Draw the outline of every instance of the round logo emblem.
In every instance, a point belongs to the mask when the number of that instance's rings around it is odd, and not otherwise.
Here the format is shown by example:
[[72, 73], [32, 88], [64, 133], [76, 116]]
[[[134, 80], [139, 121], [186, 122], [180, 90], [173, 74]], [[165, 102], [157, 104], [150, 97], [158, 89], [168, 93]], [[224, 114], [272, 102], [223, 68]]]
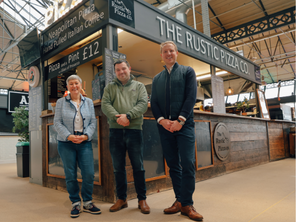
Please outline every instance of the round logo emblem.
[[214, 146], [217, 157], [222, 161], [224, 161], [228, 158], [230, 151], [230, 138], [229, 131], [227, 127], [224, 123], [218, 123], [215, 128], [214, 135]]
[[37, 87], [39, 83], [40, 77], [40, 73], [38, 68], [39, 67], [34, 66], [30, 67], [28, 75], [28, 81], [30, 86], [33, 87]]

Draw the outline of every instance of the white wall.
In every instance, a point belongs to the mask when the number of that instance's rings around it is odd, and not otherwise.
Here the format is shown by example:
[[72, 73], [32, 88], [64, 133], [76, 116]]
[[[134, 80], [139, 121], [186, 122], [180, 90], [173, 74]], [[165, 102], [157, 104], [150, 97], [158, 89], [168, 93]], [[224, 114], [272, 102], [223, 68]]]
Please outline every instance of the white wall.
[[4, 136], [0, 135], [0, 164], [11, 163], [16, 163], [16, 145], [18, 142], [19, 137], [17, 136]]

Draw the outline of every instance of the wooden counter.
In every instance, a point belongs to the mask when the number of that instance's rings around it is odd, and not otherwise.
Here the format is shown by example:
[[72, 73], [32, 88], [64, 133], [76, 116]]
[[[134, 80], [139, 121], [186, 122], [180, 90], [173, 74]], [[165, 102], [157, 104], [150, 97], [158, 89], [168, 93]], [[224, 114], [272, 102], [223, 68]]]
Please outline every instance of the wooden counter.
[[[199, 111], [195, 111], [194, 116], [196, 127], [196, 140], [198, 141], [196, 147], [196, 181], [204, 180], [221, 175], [280, 159], [289, 157], [289, 141], [288, 136], [290, 131], [290, 127], [295, 126], [295, 123], [281, 120], [274, 121], [258, 118], [241, 116], [230, 114], [221, 114]], [[171, 180], [168, 174], [168, 169], [162, 156], [156, 124], [150, 109], [150, 107], [144, 116], [143, 132], [145, 148], [144, 149], [144, 167], [146, 171], [147, 194], [154, 193], [172, 188]], [[98, 119], [97, 132], [97, 149], [98, 169], [99, 180], [95, 182], [93, 195], [98, 199], [105, 201], [112, 202], [116, 202], [115, 185], [112, 163], [109, 148], [109, 128], [107, 122], [107, 118], [101, 111], [100, 103], [95, 103], [95, 113]], [[47, 114], [42, 116], [42, 137], [43, 141], [42, 150], [43, 172], [43, 186], [66, 191], [66, 184], [63, 176], [59, 176], [51, 175], [48, 170], [49, 168], [48, 163], [52, 137], [48, 135], [48, 127], [53, 124], [53, 114]], [[230, 138], [230, 152], [228, 158], [222, 161], [218, 158], [213, 148], [213, 137], [215, 128], [218, 123], [223, 123], [228, 127]], [[128, 199], [136, 198], [136, 194], [133, 183], [132, 169], [129, 159], [127, 158]], [[209, 149], [203, 149], [203, 144], [210, 145]]]

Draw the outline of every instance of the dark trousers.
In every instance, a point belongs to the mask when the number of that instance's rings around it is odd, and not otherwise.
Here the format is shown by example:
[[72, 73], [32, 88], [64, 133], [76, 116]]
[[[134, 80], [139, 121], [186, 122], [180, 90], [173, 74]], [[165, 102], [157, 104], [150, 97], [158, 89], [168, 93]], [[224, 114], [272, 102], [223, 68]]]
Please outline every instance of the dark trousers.
[[180, 131], [172, 133], [163, 128], [161, 125], [157, 124], [158, 126], [160, 137], [161, 142], [164, 156], [170, 169], [170, 177], [171, 177], [176, 199], [181, 202], [182, 206], [193, 205], [192, 195], [195, 189], [195, 141], [194, 124], [193, 120], [187, 120], [185, 124]]
[[144, 148], [143, 143], [143, 139], [142, 130], [126, 129], [110, 129], [109, 140], [109, 147], [112, 159], [113, 165], [116, 184], [117, 198], [124, 200], [127, 198], [127, 186], [126, 171], [125, 167], [126, 163], [126, 152], [127, 150], [130, 159], [133, 170], [134, 183], [137, 194], [138, 201], [146, 199], [146, 192], [145, 171], [143, 165], [143, 150]]

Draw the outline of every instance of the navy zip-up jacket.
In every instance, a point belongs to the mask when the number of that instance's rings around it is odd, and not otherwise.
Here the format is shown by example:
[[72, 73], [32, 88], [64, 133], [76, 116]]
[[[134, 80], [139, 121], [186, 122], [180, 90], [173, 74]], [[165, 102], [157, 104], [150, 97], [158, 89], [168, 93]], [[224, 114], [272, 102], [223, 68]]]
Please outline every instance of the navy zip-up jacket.
[[[197, 84], [195, 71], [190, 67], [180, 65], [176, 62], [170, 74], [168, 72], [166, 68], [161, 72], [154, 77], [152, 85], [151, 106], [152, 111], [154, 116], [156, 120], [161, 117], [163, 117], [166, 119], [176, 120], [180, 115], [187, 119], [193, 116], [193, 108], [196, 102]], [[166, 97], [167, 87], [170, 87], [170, 118], [166, 113]], [[170, 85], [167, 85], [167, 80], [169, 74], [170, 76]]]

